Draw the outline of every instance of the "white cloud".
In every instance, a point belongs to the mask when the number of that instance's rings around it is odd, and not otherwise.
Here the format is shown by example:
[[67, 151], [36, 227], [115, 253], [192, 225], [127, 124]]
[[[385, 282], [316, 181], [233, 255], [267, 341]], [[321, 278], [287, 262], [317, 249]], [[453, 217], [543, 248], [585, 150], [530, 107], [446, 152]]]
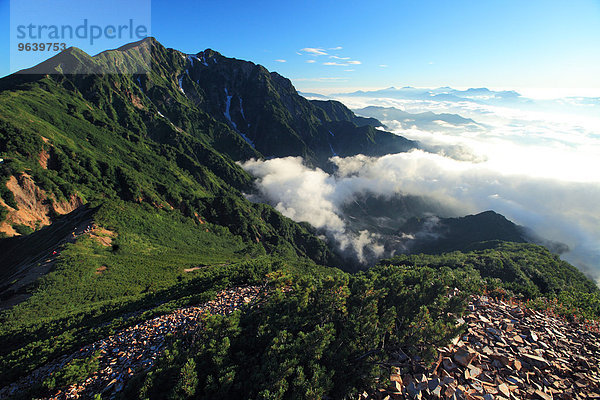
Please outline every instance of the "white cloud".
[[600, 277], [600, 232], [597, 228], [600, 220], [600, 191], [600, 113], [597, 105], [589, 112], [577, 114], [562, 103], [553, 108], [550, 103], [520, 100], [513, 104], [504, 102], [499, 106], [460, 100], [455, 101], [430, 99], [386, 98], [347, 98], [339, 99], [352, 108], [371, 106], [395, 107], [413, 113], [432, 111], [438, 113], [455, 113], [475, 120], [477, 124], [460, 127], [438, 123], [437, 128], [409, 127], [405, 121], [382, 121], [395, 133], [443, 149], [462, 152], [462, 159], [472, 159], [480, 162], [471, 166], [467, 172], [455, 175], [455, 180], [445, 176], [431, 177], [431, 170], [440, 164], [434, 160], [427, 160], [429, 178], [423, 174], [422, 181], [437, 180], [443, 187], [448, 180], [457, 187], [468, 189], [462, 201], [471, 203], [469, 210], [481, 210], [485, 207], [494, 209], [516, 222], [532, 228], [541, 236], [568, 244], [572, 250], [563, 257], [581, 267], [587, 265], [595, 270], [593, 274]]
[[329, 50], [338, 51], [336, 50], [341, 50], [344, 48], [341, 46], [336, 46], [338, 47], [329, 48]]
[[316, 61], [312, 59], [308, 59], [310, 60], [307, 60], [304, 62], [309, 63], [315, 63]]
[[346, 63], [329, 62], [324, 62], [323, 65], [330, 66], [347, 66], [350, 64]]
[[385, 64], [380, 64], [379, 67], [386, 68], [389, 66]]
[[310, 169], [303, 165], [302, 157], [287, 157], [264, 161], [250, 160], [242, 164], [243, 168], [258, 177], [256, 184], [261, 194], [282, 214], [294, 220], [307, 222], [319, 229], [324, 229], [337, 244], [342, 251], [351, 253], [361, 262], [367, 262], [366, 252], [379, 257], [384, 253], [384, 246], [376, 242], [378, 236], [365, 230], [354, 233], [348, 231], [345, 223], [339, 215], [339, 195], [336, 191], [336, 178], [319, 169]]
[[330, 55], [329, 58], [343, 60], [350, 60], [350, 57], [340, 57], [332, 55]]
[[348, 64], [352, 64], [356, 65], [361, 64], [361, 61], [356, 61], [357, 60], [353, 61], [348, 61]]
[[352, 72], [356, 70], [352, 69], [346, 69], [343, 71], [348, 72]]
[[284, 59], [283, 59], [278, 59], [274, 60], [277, 62], [284, 63], [288, 61]]
[[354, 233], [347, 228], [347, 218], [341, 208], [361, 194], [369, 193], [381, 196], [408, 194], [422, 196], [439, 201], [462, 215], [493, 209], [515, 222], [532, 228], [543, 237], [565, 243], [573, 250], [566, 257], [598, 269], [597, 258], [600, 253], [600, 233], [596, 230], [600, 223], [600, 186], [513, 174], [502, 174], [483, 163], [462, 162], [418, 150], [407, 153], [403, 153], [374, 158], [361, 155], [345, 158], [335, 157], [331, 159], [338, 169], [335, 175], [330, 175], [319, 169], [306, 168], [299, 157], [246, 162], [242, 166], [258, 178], [257, 186], [261, 194], [283, 214], [298, 221], [305, 221], [320, 229], [324, 229], [343, 251], [350, 251], [363, 262], [367, 259], [365, 251], [380, 255], [384, 250], [377, 236], [365, 231]]
[[324, 49], [318, 48], [308, 48], [308, 47], [300, 50], [301, 52], [308, 53], [308, 54], [320, 56], [321, 55], [327, 55], [327, 53]]

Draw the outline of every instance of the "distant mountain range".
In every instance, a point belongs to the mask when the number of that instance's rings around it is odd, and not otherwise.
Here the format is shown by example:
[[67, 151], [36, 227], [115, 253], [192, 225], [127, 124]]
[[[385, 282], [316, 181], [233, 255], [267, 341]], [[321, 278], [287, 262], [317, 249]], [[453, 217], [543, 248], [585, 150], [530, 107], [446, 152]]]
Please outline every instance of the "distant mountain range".
[[459, 128], [463, 130], [479, 130], [483, 128], [472, 119], [463, 117], [457, 114], [425, 112], [419, 113], [411, 113], [392, 107], [369, 106], [359, 109], [352, 110], [359, 115], [366, 116], [384, 121], [397, 121], [403, 129], [409, 129], [415, 127], [421, 129], [433, 131], [451, 128]]
[[[577, 115], [586, 115], [596, 117], [600, 106], [600, 97], [594, 97], [572, 96], [540, 99], [536, 98], [529, 98], [513, 90], [504, 90], [498, 91], [485, 88], [472, 88], [461, 90], [449, 87], [431, 88], [416, 88], [408, 86], [400, 88], [391, 87], [372, 91], [358, 91], [347, 93], [339, 93], [331, 94], [328, 98], [342, 99], [347, 98], [364, 98], [381, 99], [385, 98], [426, 104], [434, 102], [449, 105], [475, 104], [485, 106], [515, 107], [521, 110], [543, 111], [548, 112], [557, 111]], [[305, 94], [310, 98], [318, 98], [318, 93]]]
[[390, 98], [418, 100], [449, 101], [467, 101], [486, 104], [494, 102], [526, 102], [530, 100], [525, 98], [515, 91], [495, 91], [485, 88], [472, 88], [464, 90], [455, 89], [448, 87], [444, 87], [433, 89], [424, 88], [404, 87], [400, 88], [390, 87], [384, 89], [372, 91], [357, 91], [349, 93], [337, 93], [331, 96], [368, 97], [381, 98], [385, 97]]
[[470, 251], [476, 248], [481, 249], [481, 242], [498, 241], [504, 241], [520, 243], [530, 242], [530, 238], [528, 237], [524, 228], [508, 220], [503, 216], [492, 211], [486, 211], [478, 214], [455, 218], [439, 218], [435, 217], [423, 218], [411, 218], [398, 230], [404, 238], [410, 237], [410, 252], [419, 253], [440, 254], [453, 251]]
[[483, 242], [495, 243], [502, 241], [521, 243], [534, 243], [544, 245], [559, 254], [569, 250], [564, 244], [548, 241], [535, 235], [527, 228], [513, 223], [500, 214], [490, 210], [473, 215], [455, 218], [453, 211], [441, 202], [421, 196], [397, 195], [390, 197], [381, 196], [377, 197], [366, 194], [345, 204], [341, 213], [350, 230], [357, 232], [365, 230], [378, 234], [378, 243], [385, 245], [385, 256], [403, 253], [417, 253], [438, 254], [455, 251], [469, 251], [487, 247]]

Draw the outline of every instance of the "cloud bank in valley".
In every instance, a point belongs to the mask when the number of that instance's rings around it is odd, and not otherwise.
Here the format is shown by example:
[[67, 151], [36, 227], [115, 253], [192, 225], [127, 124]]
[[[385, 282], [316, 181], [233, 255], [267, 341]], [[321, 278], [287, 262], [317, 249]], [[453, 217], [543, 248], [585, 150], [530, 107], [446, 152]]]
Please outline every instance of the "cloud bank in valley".
[[243, 168], [257, 177], [256, 184], [262, 198], [257, 200], [264, 200], [270, 203], [284, 215], [296, 221], [304, 221], [319, 229], [324, 230], [336, 243], [342, 251], [353, 253], [360, 262], [367, 262], [365, 252], [370, 252], [377, 256], [383, 255], [383, 247], [375, 242], [376, 235], [366, 231], [353, 233], [348, 230], [339, 207], [351, 196], [353, 189], [349, 188], [350, 192], [340, 186], [338, 178], [318, 169], [311, 169], [305, 166], [301, 157], [288, 157], [264, 161], [250, 160], [242, 164]]
[[[380, 196], [409, 195], [424, 196], [445, 205], [457, 216], [493, 210], [502, 214], [514, 222], [530, 228], [540, 237], [567, 244], [571, 250], [562, 256], [596, 279], [600, 277], [600, 146], [600, 117], [594, 117], [587, 107], [584, 113], [560, 112], [545, 105], [522, 100], [514, 104], [504, 101], [500, 106], [461, 100], [436, 100], [350, 97], [341, 99], [353, 108], [372, 106], [396, 107], [412, 113], [431, 111], [438, 113], [457, 113], [462, 117], [471, 118], [478, 125], [467, 127], [445, 121], [424, 125], [410, 119], [383, 121], [392, 132], [423, 142], [423, 150], [374, 158], [360, 156], [330, 159], [338, 167], [334, 175], [304, 166], [301, 158], [288, 158], [263, 161], [251, 160], [242, 165], [257, 178], [257, 187], [262, 199], [272, 204], [285, 215], [298, 221], [305, 221], [324, 231], [345, 251], [353, 253], [364, 262], [385, 252], [378, 236], [370, 232], [351, 230], [348, 215], [344, 215], [344, 205], [365, 194]], [[576, 103], [600, 109], [600, 104], [580, 101]], [[552, 104], [565, 104], [565, 99]]]
[[539, 236], [567, 244], [571, 250], [565, 257], [596, 277], [600, 238], [597, 228], [600, 224], [600, 186], [577, 182], [567, 182], [521, 175], [501, 174], [486, 167], [484, 163], [463, 162], [418, 150], [376, 158], [358, 156], [343, 158], [335, 157], [330, 160], [338, 167], [336, 174], [330, 175], [321, 170], [306, 167], [299, 156], [262, 161], [251, 160], [243, 164], [244, 168], [258, 178], [256, 184], [261, 196], [285, 215], [297, 221], [304, 221], [327, 232], [342, 250], [353, 252], [363, 262], [368, 259], [367, 254], [379, 256], [385, 251], [376, 234], [365, 231], [353, 232], [348, 229], [347, 217], [342, 210], [344, 205], [359, 196], [369, 193], [378, 196], [391, 196], [395, 194], [418, 195], [436, 199], [455, 211], [457, 216], [493, 209], [517, 223], [532, 228]]

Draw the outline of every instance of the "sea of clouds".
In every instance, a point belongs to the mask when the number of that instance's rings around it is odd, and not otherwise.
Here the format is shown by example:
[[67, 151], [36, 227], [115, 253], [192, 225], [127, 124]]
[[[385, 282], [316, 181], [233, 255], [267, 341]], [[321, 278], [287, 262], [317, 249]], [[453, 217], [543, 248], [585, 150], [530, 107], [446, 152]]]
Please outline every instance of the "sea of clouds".
[[537, 236], [568, 245], [569, 250], [561, 256], [598, 281], [600, 275], [600, 104], [594, 99], [561, 99], [550, 101], [504, 102], [500, 105], [466, 99], [442, 100], [362, 97], [350, 96], [337, 98], [352, 109], [359, 109], [368, 106], [394, 107], [411, 113], [430, 111], [437, 113], [453, 113], [476, 121], [468, 126], [440, 121], [435, 127], [420, 125], [418, 120], [382, 120], [389, 131], [421, 142], [424, 149], [376, 158], [361, 156], [331, 159], [337, 168], [334, 174], [307, 167], [299, 157], [248, 161], [242, 166], [255, 176], [260, 200], [269, 202], [285, 215], [297, 221], [305, 221], [320, 229], [344, 251], [352, 253], [363, 263], [384, 254], [384, 247], [375, 232], [350, 230], [348, 216], [343, 213], [344, 205], [365, 194], [390, 197], [398, 194], [420, 196], [435, 200], [452, 210], [455, 215], [466, 215], [494, 209], [515, 223], [531, 228]]

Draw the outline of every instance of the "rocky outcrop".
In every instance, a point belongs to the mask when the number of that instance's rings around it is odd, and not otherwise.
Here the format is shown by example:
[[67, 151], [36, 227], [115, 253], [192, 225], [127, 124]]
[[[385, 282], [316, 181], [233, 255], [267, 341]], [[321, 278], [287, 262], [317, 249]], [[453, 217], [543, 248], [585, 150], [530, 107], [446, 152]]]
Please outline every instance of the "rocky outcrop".
[[166, 348], [166, 334], [183, 335], [201, 327], [202, 317], [208, 314], [217, 314], [226, 315], [257, 299], [262, 292], [260, 287], [249, 286], [232, 288], [219, 292], [214, 299], [204, 304], [180, 309], [132, 326], [114, 335], [86, 346], [74, 353], [60, 358], [38, 369], [28, 376], [13, 384], [0, 390], [0, 398], [11, 396], [30, 387], [56, 372], [73, 360], [89, 357], [99, 352], [99, 367], [95, 373], [82, 382], [60, 390], [48, 399], [62, 399], [93, 398], [95, 393], [101, 393], [104, 398], [111, 398], [123, 388], [128, 379], [138, 372], [151, 368]]
[[473, 299], [469, 307], [472, 312], [464, 320], [460, 319], [458, 323], [465, 324], [466, 333], [448, 346], [439, 349], [439, 359], [428, 369], [417, 359], [402, 355], [395, 361], [390, 378], [393, 387], [383, 387], [376, 393], [365, 393], [360, 398], [395, 399], [498, 399], [575, 399], [600, 398], [600, 334], [599, 325], [583, 321], [571, 322], [551, 314], [532, 310], [519, 303], [502, 301], [482, 296]]
[[25, 225], [35, 229], [44, 226], [51, 224], [51, 215], [56, 214], [63, 215], [71, 212], [83, 204], [81, 199], [77, 196], [73, 195], [67, 200], [58, 201], [53, 194], [48, 194], [38, 186], [30, 175], [23, 173], [17, 177], [12, 175], [7, 182], [6, 186], [12, 193], [16, 202], [17, 208], [13, 208], [0, 199], [0, 205], [8, 210], [7, 218], [0, 225], [0, 232], [4, 232], [8, 236], [14, 236], [19, 235], [12, 226], [19, 225]]
[[[457, 323], [465, 325], [465, 333], [447, 346], [439, 348], [439, 358], [428, 368], [418, 356], [410, 357], [400, 351], [395, 359], [390, 361], [392, 372], [387, 383], [381, 382], [378, 390], [363, 393], [359, 398], [384, 400], [401, 399], [463, 399], [470, 400], [543, 399], [600, 399], [600, 325], [586, 321], [572, 322], [551, 314], [532, 310], [519, 303], [480, 296], [473, 298], [469, 307], [471, 312]], [[219, 292], [215, 299], [202, 305], [184, 308], [130, 327], [114, 335], [84, 347], [77, 352], [54, 361], [10, 386], [0, 390], [0, 397], [16, 393], [51, 375], [73, 360], [88, 357], [99, 352], [100, 365], [97, 371], [83, 382], [62, 389], [50, 399], [90, 398], [94, 393], [102, 393], [103, 398], [111, 398], [121, 391], [128, 380], [137, 372], [150, 369], [167, 346], [167, 334], [186, 335], [201, 326], [202, 316], [208, 314], [227, 314], [249, 303], [260, 301], [263, 293], [261, 288], [252, 286], [232, 288]]]

